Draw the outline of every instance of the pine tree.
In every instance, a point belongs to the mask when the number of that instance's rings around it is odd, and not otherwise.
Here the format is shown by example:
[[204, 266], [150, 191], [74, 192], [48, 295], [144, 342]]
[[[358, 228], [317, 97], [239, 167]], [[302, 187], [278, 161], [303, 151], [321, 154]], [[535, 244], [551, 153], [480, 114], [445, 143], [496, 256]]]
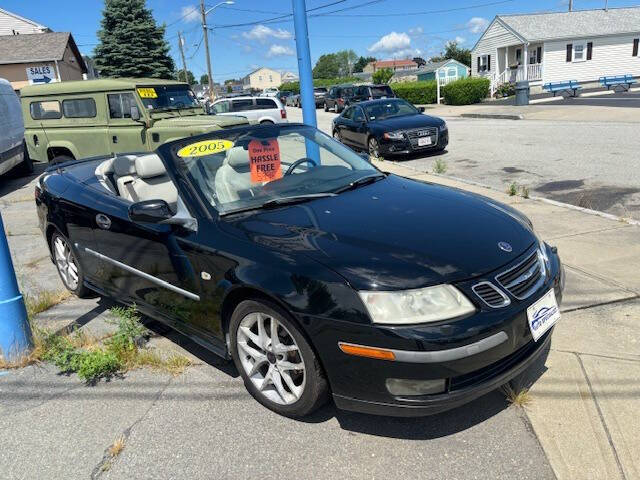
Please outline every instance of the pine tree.
[[174, 61], [169, 55], [169, 47], [164, 38], [165, 26], [157, 26], [150, 9], [146, 9], [146, 0], [105, 0], [105, 6], [101, 23], [101, 29], [98, 33], [100, 43], [95, 50], [95, 64], [102, 77], [146, 77], [170, 79], [174, 77]]

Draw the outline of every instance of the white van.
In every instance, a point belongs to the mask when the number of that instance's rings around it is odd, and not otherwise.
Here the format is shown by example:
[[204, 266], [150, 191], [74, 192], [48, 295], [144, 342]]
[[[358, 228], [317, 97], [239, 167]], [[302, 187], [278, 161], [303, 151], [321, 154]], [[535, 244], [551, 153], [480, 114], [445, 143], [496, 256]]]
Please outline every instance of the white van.
[[20, 101], [8, 81], [0, 78], [0, 176], [18, 166], [17, 171], [25, 175], [33, 173], [33, 165], [24, 144], [24, 126]]
[[287, 112], [279, 99], [268, 97], [259, 97], [241, 96], [239, 97], [226, 98], [215, 101], [210, 108], [210, 112], [215, 115], [226, 115], [241, 116], [247, 118], [251, 124], [262, 123], [287, 123]]

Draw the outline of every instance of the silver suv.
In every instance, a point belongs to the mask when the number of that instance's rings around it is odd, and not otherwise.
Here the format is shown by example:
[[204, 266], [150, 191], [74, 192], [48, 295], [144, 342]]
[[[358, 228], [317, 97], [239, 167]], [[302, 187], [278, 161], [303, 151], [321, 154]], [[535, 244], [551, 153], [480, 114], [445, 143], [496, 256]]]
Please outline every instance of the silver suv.
[[251, 124], [262, 123], [287, 123], [287, 112], [279, 99], [271, 97], [259, 97], [243, 96], [217, 100], [210, 106], [210, 113], [214, 115], [223, 115], [242, 116], [247, 118]]

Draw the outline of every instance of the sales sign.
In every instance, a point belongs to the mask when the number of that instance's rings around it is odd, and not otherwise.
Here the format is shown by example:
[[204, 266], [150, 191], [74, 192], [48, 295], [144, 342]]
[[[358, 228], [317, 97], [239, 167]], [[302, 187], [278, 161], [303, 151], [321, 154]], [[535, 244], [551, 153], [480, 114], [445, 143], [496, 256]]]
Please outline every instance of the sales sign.
[[26, 72], [28, 81], [30, 85], [37, 84], [47, 84], [53, 82], [57, 82], [58, 80], [55, 70], [54, 65], [42, 65], [40, 66], [36, 66], [26, 67]]
[[268, 182], [282, 178], [281, 160], [278, 141], [274, 138], [269, 140], [253, 140], [249, 143], [248, 148], [250, 163], [251, 182], [254, 183]]

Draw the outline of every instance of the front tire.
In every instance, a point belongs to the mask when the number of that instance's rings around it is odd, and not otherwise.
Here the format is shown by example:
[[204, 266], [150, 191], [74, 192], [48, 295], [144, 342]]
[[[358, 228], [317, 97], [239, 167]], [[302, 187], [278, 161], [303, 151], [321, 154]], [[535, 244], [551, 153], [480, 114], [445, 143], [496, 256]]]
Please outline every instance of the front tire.
[[368, 141], [368, 149], [369, 155], [375, 158], [383, 158], [380, 154], [380, 149], [379, 144], [376, 138], [372, 137], [370, 137]]
[[80, 298], [88, 298], [93, 296], [93, 292], [84, 285], [84, 279], [83, 270], [69, 241], [63, 236], [57, 232], [52, 235], [50, 246], [54, 261], [60, 277], [65, 287], [71, 292]]
[[249, 393], [261, 404], [280, 415], [291, 417], [304, 417], [319, 408], [327, 399], [328, 385], [320, 364], [313, 350], [296, 324], [290, 319], [289, 315], [276, 305], [262, 300], [245, 300], [238, 305], [231, 317], [230, 325], [231, 355]]
[[32, 175], [34, 171], [34, 167], [32, 159], [30, 157], [26, 143], [23, 140], [23, 162], [16, 167], [16, 171], [23, 176], [27, 176]]
[[327, 104], [325, 101], [324, 106], [324, 111], [327, 112], [329, 111], [329, 109]]

